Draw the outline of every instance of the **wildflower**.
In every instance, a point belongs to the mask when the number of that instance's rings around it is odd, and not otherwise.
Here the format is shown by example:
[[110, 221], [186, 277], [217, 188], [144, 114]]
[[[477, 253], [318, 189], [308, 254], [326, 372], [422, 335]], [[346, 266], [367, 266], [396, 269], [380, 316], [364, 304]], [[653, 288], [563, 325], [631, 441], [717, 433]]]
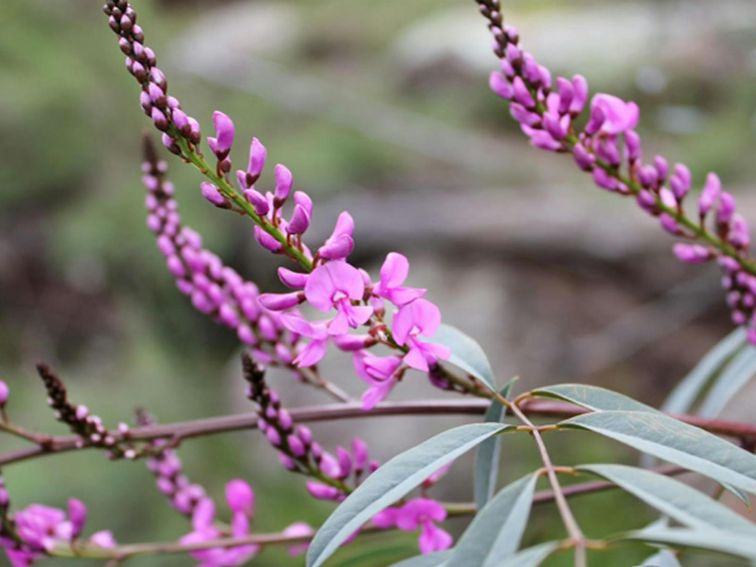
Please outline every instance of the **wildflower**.
[[419, 337], [430, 337], [435, 334], [441, 322], [441, 314], [437, 306], [429, 301], [421, 298], [402, 306], [394, 316], [392, 324], [393, 337], [398, 345], [410, 347], [403, 361], [412, 368], [425, 372], [439, 359], [447, 359], [451, 353], [447, 347], [422, 341]]

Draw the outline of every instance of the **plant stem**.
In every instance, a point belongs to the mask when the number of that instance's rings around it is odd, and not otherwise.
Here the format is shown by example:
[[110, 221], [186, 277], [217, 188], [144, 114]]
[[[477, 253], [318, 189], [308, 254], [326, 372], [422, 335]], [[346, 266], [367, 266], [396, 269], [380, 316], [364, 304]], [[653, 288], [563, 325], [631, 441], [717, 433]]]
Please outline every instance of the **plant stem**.
[[[369, 412], [364, 411], [359, 402], [352, 402], [290, 409], [294, 421], [310, 422], [403, 415], [482, 415], [488, 407], [489, 401], [482, 399], [434, 400], [408, 402], [382, 402]], [[175, 446], [186, 439], [236, 431], [253, 429], [257, 427], [258, 413], [246, 413], [165, 424], [159, 424], [135, 428], [129, 432], [129, 439], [137, 441], [148, 441], [156, 439], [172, 439]], [[51, 436], [24, 431], [23, 435], [18, 435], [19, 428], [3, 424], [0, 430], [30, 441], [35, 446], [8, 452], [0, 453], [0, 466], [6, 465], [57, 453], [94, 448], [90, 445], [77, 446], [80, 440], [77, 436]], [[719, 420], [712, 420], [686, 415], [671, 415], [675, 418], [713, 433], [740, 439], [749, 443], [756, 440], [756, 424]], [[568, 403], [544, 400], [530, 399], [519, 408], [524, 414], [535, 417], [571, 417], [588, 411]], [[114, 431], [115, 439], [122, 440], [121, 435]]]
[[511, 402], [496, 392], [493, 392], [496, 400], [511, 411], [523, 424], [529, 427], [542, 461], [558, 510], [575, 550], [575, 567], [587, 567], [587, 541], [572, 512], [557, 476], [557, 470], [552, 461], [539, 429], [523, 412], [518, 405]]

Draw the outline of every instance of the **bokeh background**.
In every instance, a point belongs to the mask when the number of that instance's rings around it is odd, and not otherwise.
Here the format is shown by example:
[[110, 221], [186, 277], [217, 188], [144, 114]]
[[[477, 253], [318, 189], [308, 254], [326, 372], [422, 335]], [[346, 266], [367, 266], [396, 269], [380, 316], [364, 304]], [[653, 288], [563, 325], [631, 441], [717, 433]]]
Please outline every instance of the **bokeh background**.
[[[530, 149], [509, 118], [506, 107], [486, 89], [487, 73], [497, 65], [473, 1], [449, 0], [168, 1], [140, 0], [136, 4], [147, 37], [169, 78], [171, 91], [208, 131], [211, 112], [219, 107], [236, 119], [238, 141], [256, 135], [267, 144], [271, 161], [284, 161], [317, 202], [313, 239], [327, 235], [340, 209], [350, 209], [357, 222], [355, 261], [375, 271], [388, 250], [400, 250], [413, 260], [412, 284], [428, 288], [449, 322], [476, 337], [489, 352], [501, 382], [518, 374], [522, 389], [549, 382], [589, 381], [656, 403], [730, 327], [715, 267], [682, 267], [670, 254], [670, 239], [631, 203], [596, 189], [566, 159]], [[149, 126], [137, 103], [137, 91], [96, 0], [3, 0], [0, 9], [0, 318], [0, 376], [12, 386], [12, 417], [33, 428], [59, 432], [32, 367], [37, 360], [51, 362], [68, 382], [72, 396], [115, 424], [143, 406], [165, 422], [245, 411], [234, 336], [200, 317], [176, 290], [145, 226], [139, 152], [140, 131]], [[585, 73], [594, 88], [637, 100], [643, 109], [640, 128], [647, 150], [689, 163], [700, 186], [707, 171], [716, 170], [736, 195], [747, 218], [755, 219], [756, 137], [756, 4], [747, 0], [659, 1], [513, 0], [506, 3], [508, 20], [520, 28], [527, 47], [556, 73]], [[114, 464], [91, 451], [16, 465], [3, 471], [17, 506], [37, 501], [60, 506], [70, 494], [88, 501], [91, 529], [111, 528], [120, 541], [171, 540], [188, 531], [186, 522], [163, 502], [142, 463]], [[281, 474], [274, 451], [251, 432], [192, 441], [180, 450], [189, 475], [220, 498], [225, 480], [238, 476], [252, 481], [258, 493], [257, 531], [275, 531], [300, 518], [318, 525], [332, 507], [307, 499], [302, 479]], [[275, 289], [274, 259], [257, 250], [247, 222], [211, 208], [200, 198], [196, 173], [171, 160], [185, 221], [201, 231], [210, 247], [265, 289]], [[356, 431], [370, 440], [376, 458], [384, 459], [460, 419], [386, 420], [315, 427], [327, 447], [346, 442]], [[616, 491], [575, 500], [579, 520], [595, 536], [652, 520], [653, 513]], [[415, 535], [394, 534], [366, 537], [340, 552], [332, 565], [386, 565], [413, 552]], [[637, 458], [614, 444], [573, 433], [548, 440], [561, 462]], [[528, 442], [506, 441], [502, 474], [511, 479], [537, 464]], [[470, 462], [462, 459], [436, 494], [449, 500], [470, 501]], [[554, 508], [535, 509], [527, 542], [562, 535]], [[291, 406], [326, 401], [321, 395], [276, 376], [272, 378]], [[342, 358], [327, 362], [328, 374], [357, 396], [363, 387]], [[629, 545], [595, 560], [602, 565], [633, 565], [649, 551]], [[418, 376], [407, 382], [395, 398], [442, 396]], [[300, 565], [282, 550], [269, 549], [252, 562], [260, 566]], [[186, 556], [131, 560], [134, 566], [188, 565]], [[741, 396], [729, 413], [747, 419], [754, 397]], [[691, 556], [689, 565], [736, 565], [710, 556]], [[568, 565], [567, 557], [556, 557], [549, 565]], [[244, 161], [244, 142], [232, 155]], [[3, 451], [18, 444], [2, 437]], [[449, 525], [458, 534], [464, 521]]]

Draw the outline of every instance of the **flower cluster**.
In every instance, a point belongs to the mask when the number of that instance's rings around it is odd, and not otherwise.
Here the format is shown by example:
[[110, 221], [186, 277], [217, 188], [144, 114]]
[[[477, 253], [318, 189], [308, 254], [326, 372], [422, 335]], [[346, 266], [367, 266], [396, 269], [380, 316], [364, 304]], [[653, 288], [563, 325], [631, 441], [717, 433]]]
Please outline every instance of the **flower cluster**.
[[108, 17], [109, 26], [119, 37], [119, 47], [126, 56], [125, 62], [126, 68], [141, 86], [140, 103], [146, 115], [150, 117], [156, 128], [163, 132], [162, 142], [172, 152], [180, 155], [180, 150], [177, 145], [177, 138], [181, 135], [188, 143], [196, 145], [200, 140], [200, 127], [198, 121], [185, 113], [182, 109], [179, 101], [174, 97], [168, 95], [166, 76], [157, 66], [155, 52], [144, 44], [144, 32], [137, 23], [137, 14], [126, 0], [108, 0], [102, 9]]
[[[230, 480], [226, 486], [226, 498], [228, 506], [232, 514], [230, 535], [239, 539], [250, 534], [250, 524], [254, 514], [255, 496], [251, 487], [244, 480]], [[193, 531], [181, 538], [181, 543], [189, 544], [205, 542], [218, 539], [228, 534], [223, 531], [216, 525], [215, 516], [215, 503], [208, 497], [204, 497], [197, 503], [192, 515], [192, 523]], [[190, 555], [201, 562], [202, 567], [223, 567], [241, 565], [245, 563], [259, 551], [260, 545], [250, 544], [233, 547], [221, 547], [192, 551]]]
[[494, 38], [494, 51], [501, 61], [501, 70], [490, 74], [490, 86], [495, 93], [510, 102], [510, 111], [534, 146], [550, 151], [571, 153], [579, 167], [592, 175], [594, 182], [605, 190], [635, 197], [641, 209], [659, 219], [663, 229], [675, 236], [697, 242], [675, 244], [674, 253], [683, 262], [696, 263], [717, 259], [725, 273], [722, 281], [735, 325], [747, 325], [749, 341], [756, 344], [756, 271], [747, 256], [750, 239], [747, 223], [735, 210], [735, 200], [731, 194], [722, 190], [719, 178], [713, 172], [708, 175], [698, 200], [698, 218], [694, 220], [685, 215], [683, 204], [694, 183], [689, 168], [679, 163], [671, 167], [665, 158], [657, 155], [648, 163], [643, 162], [641, 140], [635, 129], [640, 118], [637, 103], [625, 101], [613, 95], [598, 93], [591, 98], [589, 118], [581, 129], [575, 122], [586, 106], [589, 97], [588, 82], [579, 74], [570, 79], [559, 77], [553, 80], [550, 72], [520, 46], [517, 29], [503, 24], [499, 0], [478, 0], [482, 13], [487, 19]]
[[219, 257], [203, 247], [200, 235], [191, 229], [182, 225], [172, 183], [165, 179], [167, 163], [158, 160], [153, 147], [146, 137], [145, 142], [145, 161], [143, 165], [143, 182], [147, 189], [146, 206], [148, 210], [148, 227], [156, 235], [158, 248], [165, 257], [167, 268], [175, 278], [178, 289], [190, 298], [194, 307], [201, 312], [212, 317], [215, 321], [235, 331], [240, 341], [251, 350], [256, 359], [266, 364], [290, 365], [296, 355], [297, 337], [288, 333], [281, 323], [279, 314], [265, 309], [259, 302], [259, 291], [254, 283], [244, 280], [234, 269], [223, 264]]
[[[295, 423], [288, 412], [282, 408], [279, 396], [266, 385], [263, 369], [248, 357], [243, 357], [244, 376], [248, 383], [247, 396], [256, 404], [259, 417], [258, 427], [266, 436], [271, 445], [278, 450], [281, 462], [287, 470], [311, 477], [306, 484], [308, 492], [315, 498], [324, 500], [341, 501], [367, 477], [379, 467], [379, 462], [369, 460], [367, 444], [361, 439], [356, 437], [352, 440], [351, 451], [341, 447], [336, 448], [335, 455], [323, 450], [319, 443], [315, 441], [309, 428]], [[452, 537], [433, 522], [442, 522], [446, 517], [446, 509], [438, 502], [425, 496], [410, 500], [398, 507], [390, 508], [378, 513], [372, 520], [373, 525], [383, 529], [394, 528], [406, 531], [413, 531], [420, 527], [419, 549], [424, 554], [449, 548], [452, 543]], [[447, 472], [445, 468], [431, 475], [423, 484], [423, 493], [432, 486]]]
[[[200, 501], [206, 496], [206, 491], [201, 485], [191, 482], [183, 472], [182, 463], [175, 450], [171, 448], [168, 440], [159, 439], [150, 441], [151, 455], [147, 460], [147, 467], [155, 477], [158, 490], [167, 497], [173, 508], [185, 516], [191, 517]], [[143, 411], [139, 411], [137, 415], [137, 421], [140, 426], [154, 425], [155, 421]]]
[[[247, 168], [236, 171], [236, 188], [228, 176], [233, 168], [231, 157], [235, 136], [233, 119], [219, 111], [213, 113], [214, 136], [207, 137], [207, 143], [216, 161], [214, 170], [205, 160], [200, 148], [200, 125], [183, 111], [177, 99], [167, 94], [167, 79], [157, 66], [154, 52], [144, 45], [144, 34], [136, 22], [136, 13], [127, 0], [109, 0], [104, 7], [111, 28], [119, 37], [119, 47], [127, 55], [126, 66], [142, 87], [140, 99], [143, 108], [163, 135], [163, 143], [174, 153], [197, 166], [207, 179], [200, 186], [203, 196], [215, 206], [245, 213], [255, 222], [254, 236], [263, 248], [295, 259], [303, 270], [299, 272], [280, 267], [279, 276], [284, 285], [296, 291], [287, 294], [259, 294], [257, 289], [203, 247], [198, 233], [182, 227], [171, 184], [164, 180], [165, 166], [149, 147], [144, 167], [149, 227], [158, 237], [158, 244], [181, 292], [191, 297], [194, 307], [237, 332], [240, 340], [265, 364], [279, 363], [300, 368], [311, 368], [324, 356], [328, 341], [353, 354], [357, 373], [371, 386], [364, 397], [366, 410], [385, 397], [409, 367], [428, 373], [450, 354], [446, 348], [427, 342], [441, 323], [439, 309], [423, 297], [426, 291], [403, 286], [410, 265], [401, 254], [388, 254], [379, 282], [372, 282], [367, 273], [346, 261], [354, 247], [354, 221], [347, 211], [340, 213], [332, 233], [319, 248], [312, 250], [302, 241], [313, 216], [313, 201], [305, 191], [295, 190], [292, 172], [282, 164], [275, 165], [275, 188], [264, 192], [256, 186], [267, 162], [267, 150], [257, 138], [251, 139]], [[302, 303], [332, 316], [329, 320], [309, 321], [296, 309]], [[391, 356], [379, 356], [366, 350], [380, 342], [395, 351]], [[386, 321], [386, 303], [393, 305], [393, 322]], [[349, 335], [349, 330], [367, 327], [365, 335]]]
[[318, 442], [314, 440], [311, 430], [305, 426], [296, 424], [287, 410], [282, 407], [278, 394], [269, 388], [264, 378], [264, 370], [245, 355], [243, 359], [244, 376], [248, 383], [247, 397], [255, 403], [259, 417], [258, 428], [278, 452], [281, 463], [287, 470], [308, 476], [316, 480], [307, 480], [307, 491], [317, 499], [340, 501], [368, 475], [378, 468], [378, 463], [369, 459], [368, 448], [364, 441], [358, 438], [353, 439], [351, 451], [338, 446], [334, 455], [323, 449]]
[[57, 419], [69, 426], [72, 432], [79, 436], [81, 445], [87, 444], [103, 448], [111, 459], [125, 458], [134, 459], [140, 455], [140, 451], [128, 439], [129, 426], [125, 423], [119, 424], [119, 430], [117, 434], [112, 433], [104, 426], [100, 417], [92, 414], [86, 406], [72, 404], [68, 399], [66, 387], [59, 377], [46, 365], [40, 364], [37, 369], [48, 393], [48, 403], [55, 412]]
[[[60, 545], [69, 547], [81, 541], [80, 537], [83, 532], [87, 517], [87, 509], [84, 503], [76, 499], [69, 499], [66, 511], [39, 504], [32, 504], [12, 514], [9, 513], [10, 503], [8, 493], [0, 477], [0, 546], [4, 551], [12, 567], [28, 567], [38, 558]], [[104, 548], [113, 548], [116, 543], [110, 531], [98, 531], [81, 543]]]
[[[381, 269], [379, 281], [374, 283], [366, 272], [341, 259], [322, 262], [310, 273], [295, 273], [283, 268], [279, 270], [280, 279], [286, 285], [299, 291], [285, 294], [263, 294], [260, 301], [270, 309], [286, 310], [281, 322], [291, 331], [310, 340], [294, 362], [302, 367], [316, 364], [325, 355], [327, 342], [331, 341], [343, 351], [352, 352], [356, 373], [370, 386], [363, 396], [363, 408], [370, 409], [385, 398], [408, 368], [430, 373], [439, 360], [447, 359], [450, 353], [446, 347], [427, 341], [436, 333], [441, 322], [441, 315], [437, 306], [424, 298], [425, 290], [403, 286], [409, 271], [409, 261], [402, 255], [392, 251], [387, 257]], [[333, 315], [330, 319], [310, 321], [291, 307], [305, 302], [317, 311]], [[395, 353], [383, 356], [369, 350], [379, 344], [390, 347]], [[368, 325], [367, 334], [351, 334], [350, 330], [359, 328]], [[387, 321], [386, 302], [394, 306], [391, 321]]]

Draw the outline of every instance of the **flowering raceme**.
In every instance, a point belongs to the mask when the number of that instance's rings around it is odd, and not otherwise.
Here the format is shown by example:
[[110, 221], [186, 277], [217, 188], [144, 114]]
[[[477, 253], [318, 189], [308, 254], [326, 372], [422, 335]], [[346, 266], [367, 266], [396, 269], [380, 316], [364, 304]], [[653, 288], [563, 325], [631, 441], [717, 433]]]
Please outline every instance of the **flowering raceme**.
[[641, 209], [658, 219], [663, 229], [675, 236], [699, 242], [674, 244], [674, 254], [686, 263], [700, 263], [716, 259], [724, 272], [722, 284], [727, 292], [727, 302], [732, 310], [732, 320], [737, 325], [745, 325], [750, 342], [756, 344], [756, 265], [748, 256], [749, 236], [747, 222], [735, 212], [735, 200], [731, 194], [723, 191], [718, 177], [712, 173], [708, 175], [698, 201], [698, 219], [689, 219], [682, 206], [693, 182], [690, 170], [683, 164], [676, 164], [671, 170], [665, 157], [655, 156], [651, 162], [644, 165], [640, 137], [635, 130], [640, 118], [638, 105], [609, 94], [597, 93], [591, 98], [588, 122], [581, 128], [577, 122], [589, 98], [588, 82], [579, 74], [570, 79], [558, 77], [554, 81], [550, 72], [520, 46], [519, 32], [513, 27], [503, 24], [499, 0], [477, 0], [494, 38], [494, 52], [500, 58], [501, 70], [491, 74], [489, 83], [492, 90], [510, 103], [510, 111], [534, 146], [545, 150], [572, 154], [578, 167], [591, 174], [596, 185], [608, 191], [635, 197]]

